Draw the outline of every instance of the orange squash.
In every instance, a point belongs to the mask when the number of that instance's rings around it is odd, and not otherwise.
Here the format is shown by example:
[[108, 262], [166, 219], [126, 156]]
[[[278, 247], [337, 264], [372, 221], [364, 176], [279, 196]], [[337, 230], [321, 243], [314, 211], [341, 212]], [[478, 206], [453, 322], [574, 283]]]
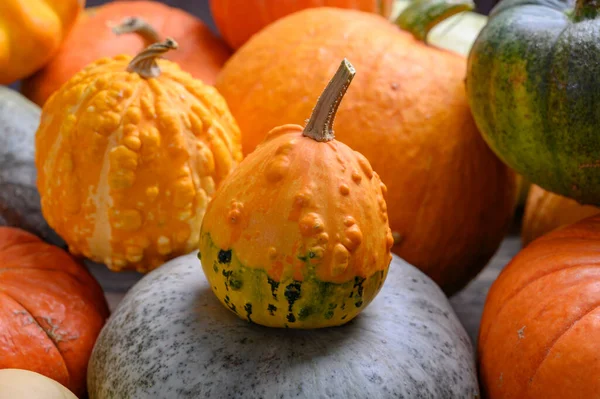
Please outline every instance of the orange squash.
[[527, 199], [522, 225], [521, 237], [523, 246], [525, 246], [535, 239], [557, 228], [574, 223], [590, 216], [600, 213], [600, 208], [588, 205], [581, 205], [577, 201], [546, 191], [540, 187], [532, 184]]
[[171, 37], [179, 43], [180, 47], [178, 52], [166, 55], [168, 59], [178, 63], [182, 69], [208, 84], [213, 84], [219, 71], [231, 53], [226, 44], [212, 33], [202, 21], [185, 11], [154, 1], [121, 1], [110, 3], [87, 11], [77, 22], [61, 49], [51, 61], [40, 71], [23, 82], [22, 91], [24, 95], [41, 107], [52, 93], [88, 64], [104, 57], [112, 57], [122, 54], [135, 55], [152, 43]]
[[36, 162], [42, 211], [48, 223], [67, 243], [71, 252], [105, 264], [114, 271], [131, 268], [144, 272], [156, 267], [168, 259], [191, 251], [197, 247], [201, 221], [207, 204], [219, 184], [241, 160], [240, 132], [223, 99], [214, 88], [194, 79], [169, 60], [155, 60], [161, 54], [176, 47], [176, 43], [169, 39], [164, 42], [152, 45], [132, 59], [125, 55], [102, 59], [85, 68], [54, 94], [44, 106], [36, 139]]
[[[245, 154], [251, 153], [269, 129], [284, 123], [303, 123], [339, 58], [348, 57], [362, 73], [356, 79], [337, 115], [337, 138], [366, 157], [388, 187], [389, 222], [397, 240], [393, 251], [425, 272], [448, 293], [456, 292], [481, 270], [498, 247], [510, 224], [516, 197], [514, 175], [489, 149], [478, 132], [468, 106], [464, 84], [466, 61], [462, 56], [431, 47], [374, 14], [333, 8], [315, 8], [298, 12], [274, 23], [256, 35], [227, 62], [215, 85], [225, 98], [243, 133], [242, 142]], [[438, 8], [439, 13], [419, 13], [437, 21], [467, 7], [457, 2], [452, 7]], [[417, 32], [429, 29], [435, 24], [423, 16], [412, 28]]]
[[57, 51], [69, 32], [79, 13], [85, 5], [85, 0], [1, 0], [0, 5], [0, 84], [7, 84], [28, 76], [46, 64]]
[[13, 368], [25, 369], [42, 374], [60, 383], [82, 398], [85, 393], [87, 364], [96, 339], [108, 315], [108, 308], [101, 288], [88, 271], [63, 250], [42, 241], [34, 235], [16, 228], [0, 227], [0, 369]]
[[321, 96], [305, 128], [298, 125], [284, 125], [271, 130], [266, 139], [223, 183], [208, 208], [201, 229], [200, 255], [204, 272], [216, 296], [227, 308], [248, 321], [271, 327], [300, 328], [316, 328], [341, 325], [351, 320], [368, 305], [379, 291], [386, 277], [391, 258], [392, 235], [388, 225], [387, 209], [384, 197], [385, 187], [364, 156], [334, 139], [332, 127], [337, 108], [354, 74], [354, 68], [345, 60]]
[[393, 6], [393, 0], [274, 0], [210, 0], [210, 7], [213, 18], [222, 36], [233, 49], [237, 49], [247, 42], [252, 36], [271, 23], [285, 16], [304, 9], [316, 7], [335, 7], [359, 10], [379, 14], [387, 18], [391, 14]]
[[483, 312], [478, 345], [480, 376], [484, 397], [492, 399], [514, 398], [525, 399], [572, 399], [600, 397], [600, 338], [600, 216], [594, 216], [550, 233], [532, 242], [516, 256], [502, 272], [490, 289]]

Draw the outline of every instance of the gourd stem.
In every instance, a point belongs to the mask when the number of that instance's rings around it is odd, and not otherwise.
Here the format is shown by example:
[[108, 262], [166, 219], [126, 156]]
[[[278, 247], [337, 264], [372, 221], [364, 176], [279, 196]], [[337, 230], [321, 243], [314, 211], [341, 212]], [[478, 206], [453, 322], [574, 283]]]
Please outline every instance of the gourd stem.
[[395, 24], [402, 29], [408, 31], [417, 39], [426, 42], [429, 32], [437, 25], [443, 21], [461, 12], [473, 10], [475, 6], [472, 0], [413, 0], [401, 13], [396, 19]]
[[112, 27], [112, 32], [118, 35], [129, 33], [135, 33], [141, 36], [147, 44], [155, 43], [160, 41], [161, 39], [158, 33], [148, 22], [143, 19], [139, 17], [127, 17], [118, 24]]
[[574, 19], [577, 21], [592, 19], [596, 18], [600, 12], [600, 0], [577, 0], [575, 5], [574, 14]]
[[156, 61], [158, 57], [170, 50], [178, 48], [178, 44], [171, 38], [167, 38], [165, 41], [153, 44], [147, 47], [134, 57], [127, 67], [127, 71], [137, 73], [144, 78], [155, 78], [159, 76], [161, 72], [159, 67]]
[[316, 104], [304, 130], [303, 135], [311, 138], [317, 141], [324, 142], [330, 141], [334, 139], [333, 122], [339, 106], [355, 74], [355, 69], [347, 59], [344, 59], [337, 71], [319, 98]]

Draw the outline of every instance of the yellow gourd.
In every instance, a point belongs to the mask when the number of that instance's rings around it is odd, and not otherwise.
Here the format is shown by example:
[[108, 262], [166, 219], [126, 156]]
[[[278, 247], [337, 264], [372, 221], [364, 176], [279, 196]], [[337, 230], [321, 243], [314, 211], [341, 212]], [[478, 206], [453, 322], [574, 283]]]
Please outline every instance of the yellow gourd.
[[172, 39], [153, 44], [134, 58], [125, 55], [102, 59], [84, 68], [51, 97], [43, 108], [41, 122], [36, 139], [36, 162], [42, 211], [49, 224], [68, 244], [71, 252], [105, 264], [112, 270], [134, 269], [144, 272], [154, 268], [171, 258], [191, 251], [197, 247], [201, 222], [207, 205], [219, 183], [241, 160], [240, 132], [224, 100], [214, 88], [194, 79], [171, 61], [156, 59], [163, 53], [178, 46]]
[[79, 13], [84, 8], [85, 0], [0, 0], [0, 84], [7, 84], [30, 75], [46, 64], [57, 51], [71, 29]]

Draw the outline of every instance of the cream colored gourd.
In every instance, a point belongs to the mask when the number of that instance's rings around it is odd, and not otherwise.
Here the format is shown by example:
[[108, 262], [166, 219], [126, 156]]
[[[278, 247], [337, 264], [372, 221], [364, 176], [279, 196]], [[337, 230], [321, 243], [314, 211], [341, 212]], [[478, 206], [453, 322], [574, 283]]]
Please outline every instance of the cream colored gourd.
[[75, 395], [62, 385], [55, 381], [38, 373], [26, 370], [16, 369], [4, 369], [0, 371], [0, 399], [78, 399]]

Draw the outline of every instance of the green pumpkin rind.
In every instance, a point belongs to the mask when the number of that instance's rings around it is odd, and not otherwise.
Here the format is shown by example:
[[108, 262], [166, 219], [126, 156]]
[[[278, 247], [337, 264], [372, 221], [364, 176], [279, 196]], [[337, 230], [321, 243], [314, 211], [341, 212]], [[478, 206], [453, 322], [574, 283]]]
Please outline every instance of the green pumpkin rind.
[[[211, 288], [221, 303], [234, 313], [250, 322], [273, 327], [296, 328], [316, 328], [336, 326], [346, 323], [358, 315], [374, 298], [381, 288], [387, 275], [387, 270], [377, 272], [365, 279], [357, 277], [352, 281], [339, 284], [321, 281], [309, 273], [302, 282], [291, 278], [280, 281], [272, 280], [264, 270], [246, 267], [240, 262], [233, 249], [221, 249], [213, 242], [209, 232], [201, 235], [199, 256], [205, 275], [212, 284]], [[303, 261], [310, 262], [309, 255]]]
[[480, 33], [470, 52], [466, 85], [470, 104], [475, 120], [486, 142], [503, 161], [528, 179], [546, 189], [575, 199], [583, 203], [600, 205], [600, 197], [600, 107], [600, 19], [585, 19], [566, 2], [543, 0], [503, 0], [492, 12], [488, 23]]

